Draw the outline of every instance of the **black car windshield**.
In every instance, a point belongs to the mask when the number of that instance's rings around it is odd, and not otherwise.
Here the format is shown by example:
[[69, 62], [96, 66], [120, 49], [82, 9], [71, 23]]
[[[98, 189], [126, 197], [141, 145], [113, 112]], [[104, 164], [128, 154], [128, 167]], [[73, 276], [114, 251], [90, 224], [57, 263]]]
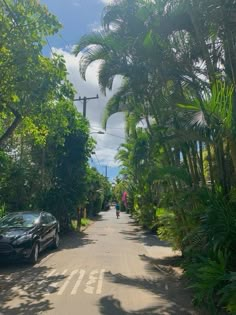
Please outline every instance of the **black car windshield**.
[[14, 214], [10, 214], [6, 216], [0, 220], [0, 228], [30, 228], [32, 227], [39, 222], [39, 214], [35, 213], [18, 213]]

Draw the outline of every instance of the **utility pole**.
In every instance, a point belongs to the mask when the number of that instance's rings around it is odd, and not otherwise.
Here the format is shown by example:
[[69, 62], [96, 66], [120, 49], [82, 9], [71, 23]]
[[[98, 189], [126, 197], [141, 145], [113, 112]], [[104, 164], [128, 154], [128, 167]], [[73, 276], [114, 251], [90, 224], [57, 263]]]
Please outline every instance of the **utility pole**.
[[[74, 99], [74, 101], [83, 101], [83, 117], [86, 118], [86, 110], [87, 102], [88, 100], [99, 99], [98, 94], [94, 97], [79, 97], [78, 99]], [[77, 223], [77, 227], [79, 230], [80, 232], [81, 226], [82, 217], [86, 218], [86, 208], [79, 207], [78, 210]]]
[[74, 99], [74, 101], [83, 101], [83, 117], [86, 117], [86, 112], [87, 102], [88, 100], [97, 99], [99, 98], [98, 94], [94, 97], [82, 97], [84, 98], [79, 97], [78, 99]]

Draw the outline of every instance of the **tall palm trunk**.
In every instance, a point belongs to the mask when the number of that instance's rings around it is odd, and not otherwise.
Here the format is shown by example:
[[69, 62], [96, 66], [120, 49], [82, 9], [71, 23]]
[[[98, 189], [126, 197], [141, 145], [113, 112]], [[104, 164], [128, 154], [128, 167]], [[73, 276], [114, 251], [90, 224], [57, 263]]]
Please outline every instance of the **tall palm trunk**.
[[209, 144], [208, 143], [206, 144], [208, 156], [209, 169], [209, 173], [211, 182], [212, 191], [214, 194], [215, 190], [215, 183], [213, 169], [213, 161], [211, 152], [211, 148]]
[[187, 153], [186, 151], [186, 154], [188, 162], [190, 169], [192, 180], [192, 184], [193, 182], [194, 187], [196, 187], [196, 183], [197, 184], [195, 175], [194, 168], [191, 155], [189, 150]]
[[[186, 169], [188, 174], [189, 174], [189, 175], [191, 179], [191, 173], [187, 158], [186, 153], [186, 151], [183, 147], [182, 152], [182, 153], [185, 169]], [[192, 187], [192, 181], [190, 184], [190, 187]]]
[[203, 145], [202, 141], [199, 141], [199, 156], [197, 153], [197, 155], [199, 159], [200, 170], [201, 174], [200, 174], [203, 186], [207, 185], [206, 184], [206, 181], [204, 172], [203, 157]]
[[226, 178], [226, 172], [225, 165], [224, 152], [223, 143], [221, 139], [215, 144], [215, 146], [216, 158], [218, 174], [219, 178], [219, 182], [222, 188], [225, 195], [227, 195], [228, 191], [227, 183]]
[[230, 151], [231, 156], [234, 168], [234, 172], [236, 173], [236, 141], [234, 136], [233, 135], [228, 138], [229, 143]]
[[199, 185], [199, 174], [198, 169], [197, 156], [196, 158], [197, 154], [197, 152], [194, 141], [191, 145], [192, 158], [194, 171], [195, 176], [196, 184]]

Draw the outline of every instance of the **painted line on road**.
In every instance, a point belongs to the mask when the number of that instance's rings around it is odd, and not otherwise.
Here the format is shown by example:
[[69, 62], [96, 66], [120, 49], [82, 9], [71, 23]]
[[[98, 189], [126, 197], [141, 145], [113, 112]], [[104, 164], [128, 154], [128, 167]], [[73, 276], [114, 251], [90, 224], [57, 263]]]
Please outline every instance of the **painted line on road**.
[[97, 279], [98, 279], [96, 275], [99, 273], [98, 270], [95, 270], [91, 271], [89, 276], [89, 280], [86, 284], [86, 288], [84, 290], [85, 293], [89, 294], [93, 294], [95, 289], [96, 288], [90, 285], [92, 285], [96, 283]]
[[86, 271], [82, 269], [81, 268], [80, 273], [78, 280], [76, 282], [74, 287], [71, 292], [71, 295], [76, 295], [78, 289], [82, 281]]
[[56, 269], [54, 269], [45, 277], [47, 278], [51, 277], [56, 271]]
[[103, 280], [104, 278], [105, 269], [103, 269], [100, 271], [99, 280], [98, 278], [98, 283], [96, 293], [97, 295], [102, 293]]
[[[47, 289], [48, 291], [46, 294], [45, 292], [45, 296], [50, 295], [52, 292], [53, 294], [53, 291], [57, 289], [58, 286], [60, 281], [56, 281], [58, 282], [53, 283], [50, 285], [49, 286]], [[54, 275], [56, 277], [60, 275], [63, 276], [67, 273], [68, 269], [65, 269], [61, 274], [57, 273]]]
[[58, 293], [58, 295], [62, 295], [64, 291], [67, 287], [69, 285], [70, 281], [74, 276], [74, 275], [78, 273], [78, 270], [73, 270], [68, 278], [64, 283], [60, 289]]
[[52, 276], [53, 276], [53, 275], [56, 271], [56, 269], [54, 269], [50, 271], [44, 279], [40, 280], [37, 284], [38, 286], [43, 284], [44, 282], [45, 284], [46, 279], [47, 279]]

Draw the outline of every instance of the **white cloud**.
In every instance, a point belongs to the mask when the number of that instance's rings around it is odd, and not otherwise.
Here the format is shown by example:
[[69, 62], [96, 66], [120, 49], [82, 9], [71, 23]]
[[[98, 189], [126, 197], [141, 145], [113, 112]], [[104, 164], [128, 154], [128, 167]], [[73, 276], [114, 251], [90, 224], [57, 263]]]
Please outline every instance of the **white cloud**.
[[103, 28], [102, 27], [100, 23], [99, 22], [95, 22], [93, 23], [88, 25], [88, 27], [91, 31], [92, 32], [98, 32], [102, 31]]
[[115, 0], [99, 0], [106, 5], [108, 5], [115, 2]]
[[81, 5], [80, 1], [75, 1], [71, 4], [76, 7], [81, 7]]
[[[90, 123], [91, 129], [91, 133], [97, 142], [97, 144], [95, 152], [100, 164], [112, 167], [118, 166], [118, 163], [114, 159], [119, 145], [125, 141], [124, 124], [124, 117], [123, 113], [118, 113], [110, 117], [107, 124], [107, 128], [104, 134], [96, 134], [97, 131], [102, 130], [101, 124], [105, 106], [109, 99], [119, 87], [122, 79], [119, 76], [115, 81], [113, 91], [108, 91], [106, 96], [102, 95], [100, 92], [97, 79], [99, 64], [94, 62], [88, 69], [86, 76], [86, 82], [82, 79], [79, 73], [79, 60], [80, 56], [76, 57], [69, 52], [61, 49], [57, 49], [53, 48], [54, 52], [63, 55], [65, 59], [68, 72], [68, 78], [78, 92], [75, 98], [82, 97], [93, 97], [99, 94], [99, 99], [92, 100], [87, 102], [87, 114], [86, 116]], [[82, 113], [82, 103], [79, 101], [75, 102], [78, 111]]]

